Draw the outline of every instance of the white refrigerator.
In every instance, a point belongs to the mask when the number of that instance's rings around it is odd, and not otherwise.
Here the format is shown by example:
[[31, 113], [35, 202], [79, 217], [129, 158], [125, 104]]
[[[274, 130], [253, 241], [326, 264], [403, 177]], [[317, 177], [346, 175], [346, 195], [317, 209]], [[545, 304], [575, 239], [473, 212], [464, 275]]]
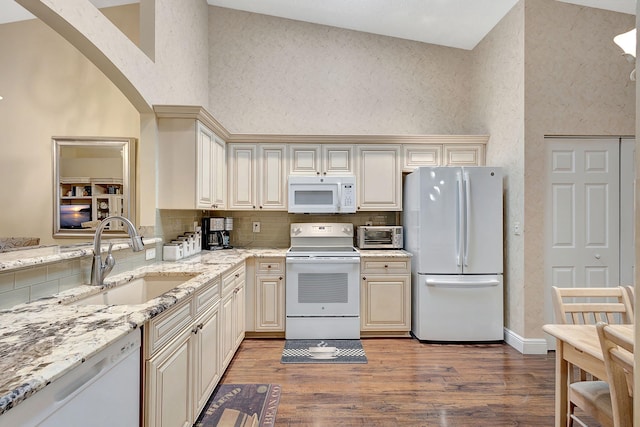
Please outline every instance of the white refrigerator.
[[482, 342], [503, 340], [503, 176], [501, 168], [489, 167], [421, 167], [406, 176], [404, 191], [404, 206], [403, 221], [406, 250], [412, 254], [412, 334], [420, 340], [446, 342]]

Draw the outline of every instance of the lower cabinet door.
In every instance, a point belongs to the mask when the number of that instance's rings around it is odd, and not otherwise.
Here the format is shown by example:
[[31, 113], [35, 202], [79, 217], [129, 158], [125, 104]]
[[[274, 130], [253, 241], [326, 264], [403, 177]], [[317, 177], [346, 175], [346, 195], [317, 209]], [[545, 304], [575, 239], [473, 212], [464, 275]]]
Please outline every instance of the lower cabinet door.
[[156, 427], [182, 427], [191, 426], [193, 421], [191, 398], [191, 361], [192, 355], [191, 330], [186, 330], [164, 349], [146, 362], [146, 372], [148, 376], [146, 399], [149, 399], [145, 406], [147, 413], [145, 418], [147, 426]]
[[284, 275], [275, 276], [271, 275], [258, 275], [256, 278], [256, 286], [255, 299], [256, 303], [255, 328], [256, 331], [284, 331], [285, 316], [284, 309], [285, 290], [284, 285]]
[[361, 301], [361, 331], [409, 331], [411, 326], [410, 285], [410, 275], [368, 275], [363, 278]]
[[234, 345], [235, 341], [234, 326], [234, 292], [232, 292], [223, 298], [220, 308], [221, 322], [221, 330], [220, 339], [221, 355], [223, 366], [223, 370], [228, 366], [234, 354]]
[[234, 296], [233, 309], [233, 321], [234, 341], [232, 353], [232, 357], [244, 338], [245, 334], [245, 285], [243, 284], [237, 288], [237, 291]]
[[195, 420], [203, 408], [218, 382], [220, 378], [221, 368], [219, 347], [218, 344], [220, 328], [220, 322], [219, 307], [217, 303], [216, 305], [204, 314], [200, 321], [196, 322], [195, 333], [192, 339], [194, 343], [194, 406], [193, 415]]

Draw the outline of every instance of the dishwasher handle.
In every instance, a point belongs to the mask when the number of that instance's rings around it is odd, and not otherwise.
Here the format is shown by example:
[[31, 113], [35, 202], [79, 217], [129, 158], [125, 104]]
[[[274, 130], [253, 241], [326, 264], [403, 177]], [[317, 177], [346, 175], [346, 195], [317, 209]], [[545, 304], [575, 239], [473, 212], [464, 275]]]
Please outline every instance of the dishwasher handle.
[[426, 284], [427, 286], [443, 288], [481, 288], [494, 287], [499, 285], [500, 281], [497, 279], [484, 279], [469, 281], [463, 281], [452, 279], [446, 279], [426, 278]]

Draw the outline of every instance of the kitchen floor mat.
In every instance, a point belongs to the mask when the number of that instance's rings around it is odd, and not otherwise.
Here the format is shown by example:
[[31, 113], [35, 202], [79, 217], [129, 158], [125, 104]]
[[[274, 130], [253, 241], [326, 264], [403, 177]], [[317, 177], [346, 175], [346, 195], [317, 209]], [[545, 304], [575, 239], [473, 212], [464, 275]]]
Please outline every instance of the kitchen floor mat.
[[281, 385], [273, 384], [219, 384], [195, 423], [193, 427], [265, 427], [275, 425], [275, 419], [281, 393]]
[[[290, 363], [307, 363], [360, 364], [367, 363], [367, 359], [360, 340], [333, 340], [329, 339], [325, 340], [314, 339], [312, 340], [286, 340], [281, 359], [281, 363], [285, 364]], [[317, 348], [318, 351], [310, 351], [310, 348]], [[334, 348], [337, 351], [322, 351]]]

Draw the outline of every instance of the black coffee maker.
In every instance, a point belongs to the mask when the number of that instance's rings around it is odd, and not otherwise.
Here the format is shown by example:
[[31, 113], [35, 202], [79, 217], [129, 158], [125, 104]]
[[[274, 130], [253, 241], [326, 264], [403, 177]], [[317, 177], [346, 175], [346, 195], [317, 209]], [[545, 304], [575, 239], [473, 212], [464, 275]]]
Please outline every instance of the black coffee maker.
[[224, 218], [202, 218], [202, 250], [216, 250], [224, 248], [224, 234], [225, 230], [224, 223]]

